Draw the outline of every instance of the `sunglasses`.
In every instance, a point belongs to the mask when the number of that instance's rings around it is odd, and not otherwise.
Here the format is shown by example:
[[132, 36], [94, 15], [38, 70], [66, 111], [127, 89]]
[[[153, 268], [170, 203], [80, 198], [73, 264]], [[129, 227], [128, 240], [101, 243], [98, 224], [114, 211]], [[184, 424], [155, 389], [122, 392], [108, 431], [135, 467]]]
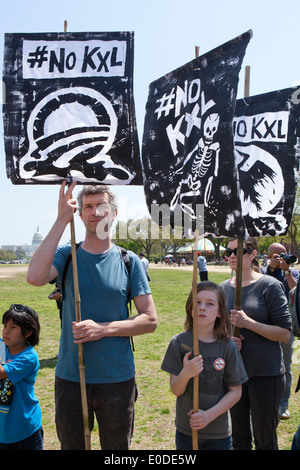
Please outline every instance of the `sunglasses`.
[[16, 312], [23, 313], [31, 314], [31, 313], [27, 307], [22, 305], [23, 304], [13, 304], [10, 306], [10, 310], [12, 309], [16, 311]]
[[[233, 249], [233, 250], [229, 248], [227, 248], [226, 253], [227, 256], [230, 257], [232, 253], [236, 256], [237, 256], [237, 248]], [[249, 249], [245, 248], [243, 248], [243, 255], [245, 255], [247, 253], [251, 253], [251, 251]]]

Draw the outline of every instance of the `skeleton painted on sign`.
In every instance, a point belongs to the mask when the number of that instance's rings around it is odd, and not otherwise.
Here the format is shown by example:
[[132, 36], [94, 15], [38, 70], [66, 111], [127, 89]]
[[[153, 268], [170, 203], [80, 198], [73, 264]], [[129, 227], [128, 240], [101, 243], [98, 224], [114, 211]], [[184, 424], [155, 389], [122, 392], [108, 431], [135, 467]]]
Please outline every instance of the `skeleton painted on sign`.
[[204, 206], [208, 208], [212, 189], [213, 179], [218, 176], [219, 166], [219, 158], [220, 146], [218, 141], [214, 142], [214, 138], [218, 128], [220, 119], [218, 113], [212, 113], [205, 119], [203, 127], [203, 135], [199, 140], [197, 146], [188, 154], [181, 167], [175, 173], [182, 174], [182, 178], [171, 202], [172, 211], [178, 203], [184, 212], [188, 213], [191, 218], [195, 220], [196, 216], [191, 204], [193, 198], [202, 194]]

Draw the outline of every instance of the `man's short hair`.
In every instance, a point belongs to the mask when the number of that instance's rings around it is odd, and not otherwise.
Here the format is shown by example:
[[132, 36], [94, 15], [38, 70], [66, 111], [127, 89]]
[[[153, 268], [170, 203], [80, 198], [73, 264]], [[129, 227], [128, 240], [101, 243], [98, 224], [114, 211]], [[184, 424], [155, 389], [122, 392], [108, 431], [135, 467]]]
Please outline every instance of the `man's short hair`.
[[82, 212], [82, 202], [83, 196], [87, 196], [90, 195], [107, 193], [109, 198], [109, 201], [112, 211], [116, 211], [117, 209], [117, 202], [115, 194], [111, 191], [109, 187], [105, 185], [87, 185], [83, 187], [83, 188], [80, 192], [77, 197], [79, 214], [83, 213]]

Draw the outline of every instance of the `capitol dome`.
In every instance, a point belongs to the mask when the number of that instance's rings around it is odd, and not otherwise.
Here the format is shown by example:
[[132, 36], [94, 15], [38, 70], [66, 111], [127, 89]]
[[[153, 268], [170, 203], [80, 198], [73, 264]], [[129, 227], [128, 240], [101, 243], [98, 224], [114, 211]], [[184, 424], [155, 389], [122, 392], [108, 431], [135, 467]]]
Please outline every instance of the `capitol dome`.
[[38, 247], [41, 243], [43, 240], [43, 236], [39, 231], [39, 225], [37, 228], [37, 231], [34, 233], [32, 241], [32, 246], [34, 247]]

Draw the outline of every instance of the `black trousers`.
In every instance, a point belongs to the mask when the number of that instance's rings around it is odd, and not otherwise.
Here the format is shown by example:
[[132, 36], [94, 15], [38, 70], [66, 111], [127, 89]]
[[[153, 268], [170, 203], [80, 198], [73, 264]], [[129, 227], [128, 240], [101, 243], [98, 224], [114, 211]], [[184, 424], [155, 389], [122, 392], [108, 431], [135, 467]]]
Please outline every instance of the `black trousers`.
[[278, 450], [277, 434], [276, 430], [279, 422], [278, 414], [279, 406], [284, 387], [285, 378], [283, 374], [279, 376], [263, 377], [252, 377], [242, 386], [243, 390], [241, 400], [231, 409], [233, 448], [235, 450], [251, 450], [254, 437], [255, 450]]
[[[124, 382], [112, 384], [86, 384], [90, 432], [93, 428], [94, 422], [94, 413], [98, 422], [100, 442], [102, 450], [129, 450], [133, 431], [134, 421], [134, 407], [137, 396], [137, 390], [134, 378]], [[55, 382], [55, 395], [56, 413], [55, 418], [58, 437], [60, 441], [62, 450], [84, 450], [85, 446], [81, 398], [80, 384], [64, 380], [56, 377]]]
[[208, 271], [202, 271], [200, 272], [199, 273], [201, 283], [203, 281], [207, 281], [208, 279]]

